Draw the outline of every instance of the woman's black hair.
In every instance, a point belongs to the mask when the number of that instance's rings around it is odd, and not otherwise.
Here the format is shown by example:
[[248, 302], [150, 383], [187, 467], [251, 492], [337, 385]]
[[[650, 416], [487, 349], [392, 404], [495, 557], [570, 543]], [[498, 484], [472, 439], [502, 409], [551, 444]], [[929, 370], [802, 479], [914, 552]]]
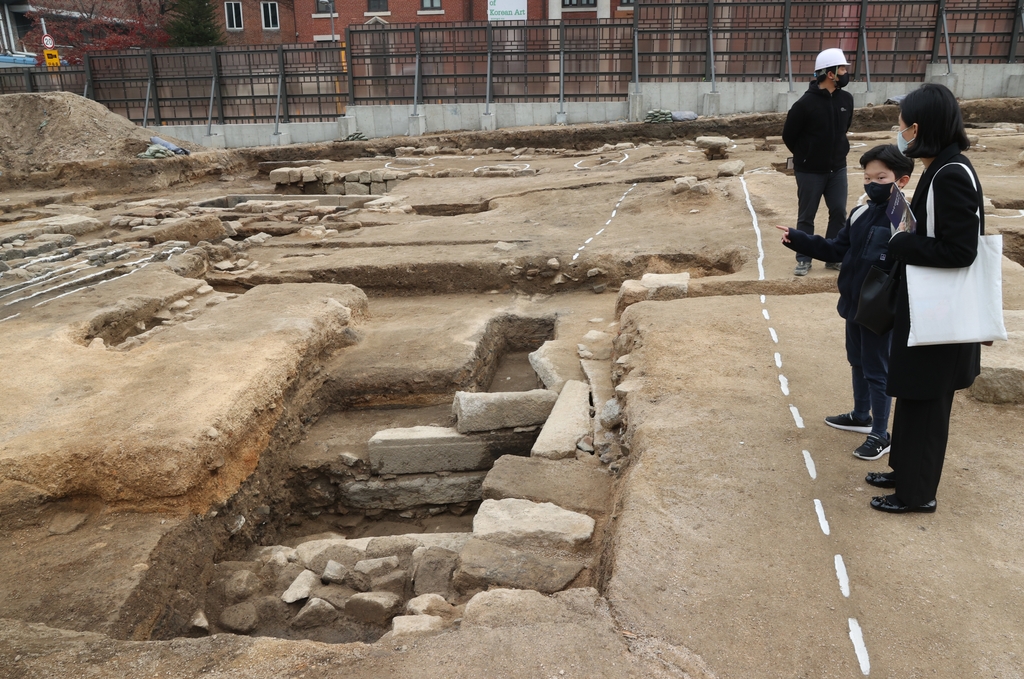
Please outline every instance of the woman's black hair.
[[906, 95], [900, 105], [900, 116], [908, 127], [916, 123], [918, 127], [917, 136], [910, 144], [905, 154], [913, 158], [932, 158], [938, 156], [941, 151], [954, 143], [962, 150], [968, 149], [970, 145], [965, 132], [960, 108], [953, 93], [943, 85], [935, 83], [927, 83]]
[[862, 155], [859, 162], [863, 169], [868, 163], [876, 160], [881, 162], [888, 168], [893, 171], [897, 179], [906, 176], [911, 176], [914, 168], [914, 160], [901, 153], [895, 144], [875, 146]]

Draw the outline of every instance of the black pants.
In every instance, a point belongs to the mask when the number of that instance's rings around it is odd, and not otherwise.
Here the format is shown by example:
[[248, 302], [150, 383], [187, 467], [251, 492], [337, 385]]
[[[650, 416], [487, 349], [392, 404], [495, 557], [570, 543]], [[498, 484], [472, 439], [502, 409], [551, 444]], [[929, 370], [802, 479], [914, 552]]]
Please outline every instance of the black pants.
[[[829, 219], [825, 237], [832, 240], [845, 225], [848, 188], [847, 168], [843, 168], [827, 173], [795, 172], [798, 195], [798, 208], [797, 229], [813, 236], [815, 218], [820, 202], [823, 196], [829, 212]], [[796, 254], [797, 262], [810, 262], [812, 258], [802, 254]]]
[[955, 391], [931, 400], [914, 400], [897, 398], [895, 406], [891, 449], [889, 463], [896, 475], [896, 496], [903, 502], [912, 506], [923, 505], [935, 499], [942, 471], [948, 436], [950, 414]]

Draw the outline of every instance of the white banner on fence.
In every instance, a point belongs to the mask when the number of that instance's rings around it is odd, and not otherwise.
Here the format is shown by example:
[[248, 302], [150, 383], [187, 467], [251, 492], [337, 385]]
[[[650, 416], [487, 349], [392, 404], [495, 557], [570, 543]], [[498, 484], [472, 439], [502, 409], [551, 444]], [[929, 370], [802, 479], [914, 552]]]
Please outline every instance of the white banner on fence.
[[525, 21], [527, 18], [527, 0], [488, 0], [488, 21]]

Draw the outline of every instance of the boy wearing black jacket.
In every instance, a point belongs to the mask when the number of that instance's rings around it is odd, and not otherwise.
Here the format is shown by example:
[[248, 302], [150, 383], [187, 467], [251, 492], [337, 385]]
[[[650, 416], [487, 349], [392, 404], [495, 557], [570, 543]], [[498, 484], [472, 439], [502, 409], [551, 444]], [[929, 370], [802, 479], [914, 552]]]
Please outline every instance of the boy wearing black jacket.
[[864, 188], [869, 200], [865, 205], [854, 210], [846, 224], [832, 240], [783, 226], [776, 227], [786, 232], [782, 238], [783, 244], [800, 254], [827, 262], [843, 262], [837, 282], [840, 294], [837, 310], [846, 321], [846, 343], [847, 357], [852, 369], [854, 408], [851, 412], [825, 418], [827, 425], [840, 429], [868, 434], [867, 439], [853, 454], [860, 459], [876, 460], [889, 451], [890, 439], [887, 431], [891, 401], [886, 391], [891, 332], [880, 336], [854, 321], [861, 287], [872, 265], [888, 270], [893, 263], [888, 256], [888, 244], [894, 229], [885, 211], [893, 183], [901, 189], [909, 182], [915, 162], [903, 155], [895, 145], [881, 145], [871, 149], [859, 159], [864, 172]]

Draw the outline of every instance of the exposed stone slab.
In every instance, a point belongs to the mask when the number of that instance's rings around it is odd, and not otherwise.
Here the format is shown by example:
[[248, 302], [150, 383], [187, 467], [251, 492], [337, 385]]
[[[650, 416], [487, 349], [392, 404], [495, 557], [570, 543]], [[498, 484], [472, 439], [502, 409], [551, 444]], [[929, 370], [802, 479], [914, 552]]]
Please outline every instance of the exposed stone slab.
[[592, 360], [581, 360], [581, 365], [589, 383], [591, 394], [591, 401], [595, 407], [595, 414], [593, 420], [593, 431], [596, 442], [603, 432], [611, 429], [614, 423], [605, 423], [602, 418], [603, 408], [607, 401], [615, 398], [614, 386], [611, 377], [611, 366], [609, 362]]
[[551, 593], [563, 589], [579, 574], [583, 566], [577, 562], [534, 555], [482, 540], [470, 540], [459, 554], [460, 562], [454, 577], [456, 587], [461, 590], [484, 589], [490, 586], [495, 586], [537, 590], [544, 593]]
[[541, 424], [546, 420], [558, 397], [557, 392], [544, 389], [538, 389], [522, 392], [500, 392], [494, 393], [457, 391], [453, 405], [453, 413], [457, 419], [456, 430], [461, 433], [488, 431]]
[[396, 616], [392, 621], [391, 642], [397, 643], [416, 638], [433, 635], [443, 631], [445, 624], [444, 619], [438, 616], [430, 615], [414, 615], [410, 616]]
[[615, 315], [617, 319], [628, 306], [643, 301], [664, 301], [688, 297], [690, 274], [685, 272], [676, 274], [645, 274], [640, 281], [626, 280], [620, 288], [616, 303]]
[[593, 514], [609, 512], [611, 501], [611, 477], [600, 469], [572, 460], [551, 461], [533, 457], [503, 456], [496, 461], [494, 466], [485, 478], [482, 490], [484, 498], [498, 500], [509, 498], [527, 499], [536, 502], [550, 502], [566, 509]]
[[550, 503], [537, 503], [527, 500], [510, 498], [499, 500], [486, 499], [482, 502], [473, 523], [473, 535], [477, 537], [512, 546], [525, 545], [556, 547], [577, 546], [589, 540], [593, 534], [595, 523], [590, 516], [567, 510]]
[[586, 383], [573, 380], [565, 384], [551, 413], [531, 451], [531, 456], [552, 459], [561, 459], [574, 456], [578, 441], [592, 432], [590, 412], [590, 386]]
[[332, 604], [325, 600], [320, 598], [310, 598], [292, 621], [292, 626], [301, 629], [306, 629], [323, 626], [332, 623], [338, 616], [338, 611]]
[[577, 623], [594, 617], [598, 614], [599, 594], [594, 588], [575, 588], [549, 596], [530, 590], [502, 589], [498, 588], [476, 594], [466, 605], [462, 624], [495, 628], [512, 627], [542, 623]]
[[286, 591], [280, 596], [285, 603], [293, 603], [308, 598], [313, 587], [320, 583], [320, 579], [318, 575], [311, 570], [305, 570], [298, 575]]
[[580, 369], [575, 344], [564, 340], [548, 340], [542, 344], [540, 348], [529, 354], [529, 362], [547, 389], [559, 392], [567, 381], [584, 379]]
[[471, 472], [458, 472], [442, 477], [431, 474], [408, 475], [388, 480], [376, 478], [364, 481], [353, 481], [339, 484], [339, 498], [349, 506], [361, 509], [384, 509], [401, 510], [423, 505], [436, 505], [481, 500], [481, 485], [487, 472], [475, 471]]
[[207, 214], [178, 220], [170, 220], [166, 223], [146, 228], [135, 229], [131, 234], [131, 238], [137, 240], [143, 240], [153, 243], [162, 243], [166, 241], [187, 241], [193, 245], [201, 241], [219, 241], [228, 235], [223, 224], [217, 215]]
[[259, 621], [258, 614], [255, 605], [249, 602], [244, 602], [225, 608], [222, 612], [219, 621], [222, 627], [231, 632], [242, 634], [246, 634], [252, 632], [256, 627]]
[[491, 465], [491, 457], [483, 440], [467, 436], [451, 428], [432, 426], [414, 426], [416, 427], [388, 429], [376, 433], [368, 442], [369, 460], [373, 471], [382, 474], [408, 474], [443, 471], [459, 471], [485, 469]]
[[1007, 330], [1008, 342], [996, 342], [990, 347], [981, 347], [981, 373], [976, 379], [969, 392], [972, 397], [982, 402], [1002, 404], [1015, 404], [1024, 403], [1024, 311], [1016, 310], [1004, 310], [1004, 323]]
[[390, 592], [368, 592], [352, 595], [345, 604], [345, 613], [357, 621], [380, 625], [384, 624], [400, 610], [402, 599], [397, 595]]
[[452, 576], [459, 562], [459, 556], [457, 552], [439, 547], [428, 547], [417, 551], [414, 555], [414, 570], [413, 575], [414, 591], [417, 596], [432, 593], [446, 597], [450, 595], [452, 587]]
[[323, 574], [329, 561], [334, 561], [349, 569], [359, 561], [364, 559], [366, 554], [365, 541], [349, 540], [342, 538], [328, 538], [303, 542], [295, 548], [296, 556], [295, 561], [315, 573]]

